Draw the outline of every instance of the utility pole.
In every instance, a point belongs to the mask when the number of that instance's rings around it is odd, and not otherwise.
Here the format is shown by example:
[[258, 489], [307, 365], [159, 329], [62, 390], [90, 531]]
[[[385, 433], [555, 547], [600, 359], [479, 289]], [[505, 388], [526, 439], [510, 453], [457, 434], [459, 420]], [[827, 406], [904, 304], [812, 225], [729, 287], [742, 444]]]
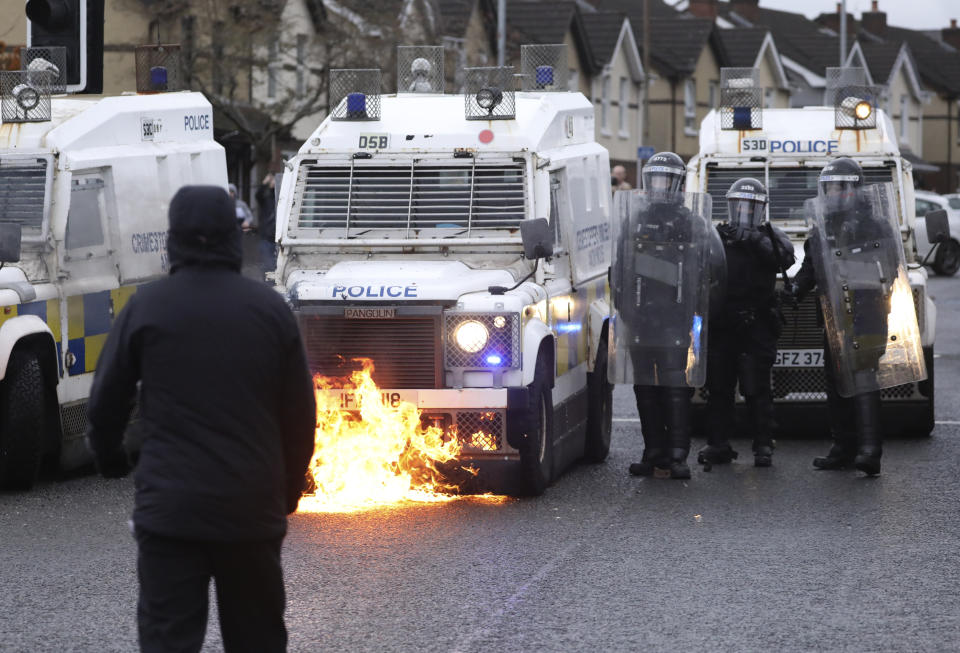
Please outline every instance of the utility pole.
[[844, 68], [846, 56], [846, 39], [847, 35], [846, 20], [846, 0], [841, 0], [839, 6], [840, 10], [839, 25], [840, 32], [839, 36], [840, 50], [840, 59], [839, 66]]
[[650, 37], [649, 0], [643, 0], [643, 63], [644, 71], [643, 94], [643, 145], [647, 145], [649, 141], [649, 90], [651, 73], [650, 70]]
[[506, 37], [505, 33], [506, 27], [506, 0], [498, 0], [497, 11], [497, 65], [502, 68], [505, 64], [505, 45]]

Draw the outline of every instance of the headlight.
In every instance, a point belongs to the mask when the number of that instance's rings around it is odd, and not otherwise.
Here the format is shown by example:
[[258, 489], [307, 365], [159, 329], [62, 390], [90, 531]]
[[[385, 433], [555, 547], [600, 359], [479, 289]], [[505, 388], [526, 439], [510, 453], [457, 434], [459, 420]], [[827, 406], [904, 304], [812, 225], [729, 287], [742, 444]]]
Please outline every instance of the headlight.
[[473, 353], [479, 352], [487, 343], [489, 335], [487, 327], [478, 321], [472, 320], [468, 320], [459, 325], [454, 332], [454, 337], [457, 344], [464, 352]]
[[477, 104], [482, 108], [490, 112], [500, 104], [502, 100], [502, 92], [500, 89], [493, 87], [486, 87], [479, 90], [475, 96]]

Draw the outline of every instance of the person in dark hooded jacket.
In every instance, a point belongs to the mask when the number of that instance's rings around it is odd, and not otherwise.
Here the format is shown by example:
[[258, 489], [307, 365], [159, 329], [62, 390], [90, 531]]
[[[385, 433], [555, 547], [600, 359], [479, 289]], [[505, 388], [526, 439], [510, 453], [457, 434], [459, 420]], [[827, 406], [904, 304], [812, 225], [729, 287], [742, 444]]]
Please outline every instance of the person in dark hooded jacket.
[[107, 477], [121, 477], [131, 471], [121, 443], [139, 385], [139, 423], [144, 436], [135, 476], [134, 530], [138, 545], [139, 601], [137, 618], [142, 651], [199, 651], [204, 640], [209, 579], [215, 578], [223, 643], [227, 651], [285, 651], [287, 638], [283, 616], [285, 599], [280, 556], [287, 515], [296, 509], [313, 449], [316, 414], [313, 386], [296, 321], [280, 295], [269, 287], [241, 276], [241, 241], [232, 200], [222, 188], [211, 186], [182, 187], [170, 201], [168, 247], [171, 276], [141, 287], [118, 316], [99, 361], [88, 406], [88, 441], [100, 472]]

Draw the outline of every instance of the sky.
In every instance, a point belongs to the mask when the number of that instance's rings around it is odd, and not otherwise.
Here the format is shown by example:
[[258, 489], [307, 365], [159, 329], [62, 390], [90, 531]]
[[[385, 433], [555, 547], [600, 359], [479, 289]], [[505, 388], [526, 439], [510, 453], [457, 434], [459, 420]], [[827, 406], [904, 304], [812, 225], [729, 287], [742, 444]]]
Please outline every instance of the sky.
[[[938, 29], [949, 26], [951, 18], [957, 18], [960, 23], [960, 0], [878, 0], [878, 9], [887, 14], [887, 22], [891, 25], [913, 29]], [[835, 12], [839, 0], [760, 0], [760, 6], [765, 8], [796, 12], [801, 12], [811, 18], [825, 12]], [[859, 20], [862, 11], [870, 11], [872, 0], [846, 0], [847, 12]]]

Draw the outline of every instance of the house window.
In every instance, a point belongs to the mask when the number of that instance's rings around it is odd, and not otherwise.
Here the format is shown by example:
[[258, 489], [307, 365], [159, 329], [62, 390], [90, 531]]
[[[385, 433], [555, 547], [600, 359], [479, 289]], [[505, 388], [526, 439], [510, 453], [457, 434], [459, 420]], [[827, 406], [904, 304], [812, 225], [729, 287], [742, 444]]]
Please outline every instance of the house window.
[[764, 108], [772, 108], [774, 104], [774, 89], [769, 87], [764, 89]]
[[905, 94], [900, 95], [900, 141], [907, 141], [909, 115], [908, 96]]
[[274, 99], [277, 95], [277, 90], [278, 74], [280, 67], [278, 41], [274, 40], [269, 43], [268, 50], [267, 79], [267, 98]]
[[609, 111], [611, 88], [611, 80], [610, 75], [604, 75], [602, 79], [601, 104], [601, 131], [609, 133], [608, 117]]
[[710, 108], [715, 109], [718, 107], [719, 97], [719, 84], [717, 80], [713, 80], [709, 82], [709, 104]]
[[629, 137], [629, 127], [628, 123], [629, 105], [629, 91], [628, 80], [624, 77], [620, 77], [619, 82], [619, 135], [624, 138]]
[[684, 86], [684, 127], [686, 135], [696, 135], [697, 131], [696, 126], [696, 91], [695, 80], [691, 79], [686, 79]]
[[579, 85], [578, 70], [574, 69], [569, 69], [568, 76], [568, 82], [569, 90], [573, 91], [577, 91], [579, 89]]
[[307, 71], [306, 62], [307, 38], [305, 34], [297, 34], [296, 55], [296, 92], [298, 97], [302, 97], [306, 91], [306, 75]]

